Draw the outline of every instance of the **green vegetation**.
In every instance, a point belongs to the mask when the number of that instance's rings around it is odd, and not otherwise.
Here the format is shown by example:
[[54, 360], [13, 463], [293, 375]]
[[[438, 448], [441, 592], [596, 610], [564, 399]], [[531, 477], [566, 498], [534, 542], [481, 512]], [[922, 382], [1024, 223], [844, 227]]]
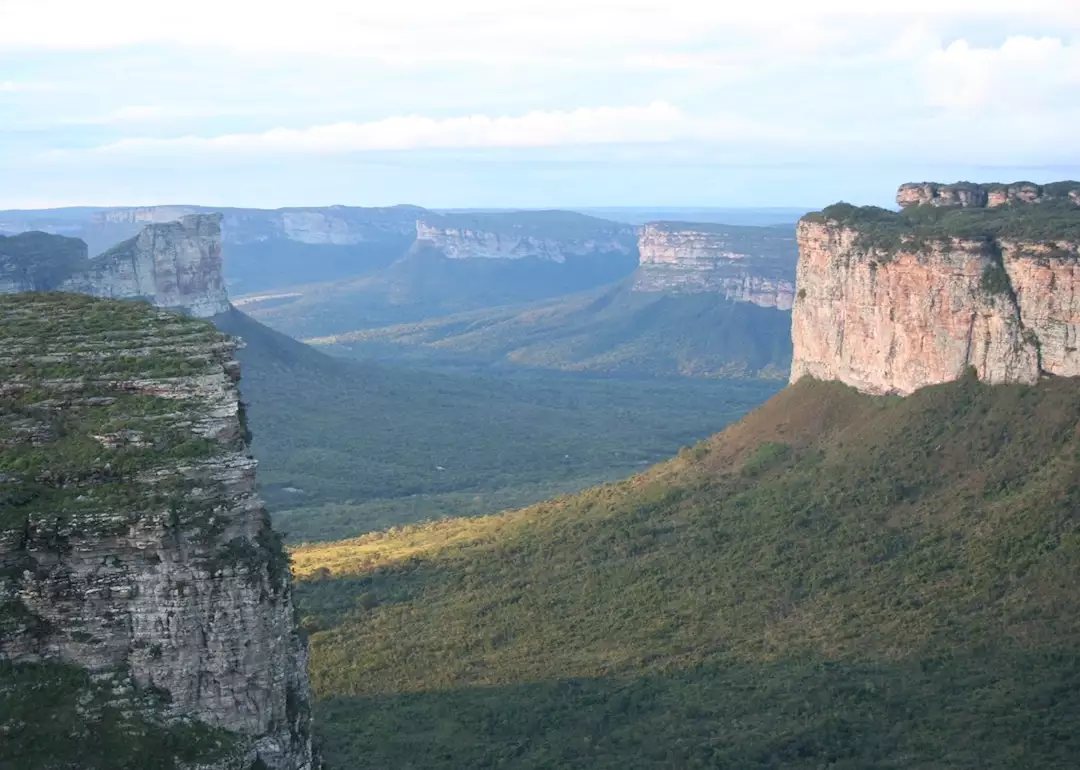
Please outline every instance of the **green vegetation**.
[[[265, 327], [237, 312], [215, 320], [222, 330], [242, 337], [247, 345], [238, 352], [243, 365], [242, 387], [254, 441], [262, 492], [275, 512], [297, 507], [307, 511], [330, 502], [349, 506], [325, 509], [336, 522], [324, 535], [313, 522], [285, 512], [279, 520], [295, 541], [364, 533], [374, 519], [380, 526], [462, 512], [495, 512], [509, 503], [529, 502], [636, 472], [733, 421], [780, 389], [779, 382], [588, 379], [566, 375], [508, 376], [442, 374], [334, 359]], [[355, 527], [346, 530], [341, 511], [356, 511]], [[393, 509], [403, 514], [401, 519], [387, 520]]]
[[64, 280], [87, 265], [87, 246], [81, 240], [37, 231], [32, 231], [10, 236], [0, 235], [0, 281], [10, 281], [24, 286], [27, 290], [46, 291], [57, 288]]
[[936, 243], [957, 238], [985, 242], [990, 249], [996, 239], [1014, 239], [1033, 242], [1080, 241], [1080, 207], [1065, 199], [1032, 204], [1016, 202], [992, 208], [960, 207], [911, 206], [898, 212], [872, 206], [857, 207], [847, 203], [838, 203], [806, 216], [805, 220], [818, 222], [833, 221], [859, 230], [857, 246], [864, 250], [878, 249], [885, 252], [895, 252], [902, 246], [919, 251]]
[[0, 767], [16, 769], [77, 768], [84, 770], [132, 770], [136, 768], [172, 770], [213, 761], [240, 770], [241, 760], [235, 735], [192, 721], [168, 720], [164, 716], [167, 703], [156, 692], [137, 690], [117, 672], [120, 697], [109, 682], [99, 683], [84, 669], [57, 663], [13, 665], [0, 660]]
[[287, 287], [281, 293], [297, 295], [270, 302], [245, 305], [244, 309], [258, 319], [296, 338], [308, 338], [414, 321], [466, 311], [534, 301], [606, 285], [631, 275], [637, 264], [637, 253], [570, 258], [563, 263], [537, 259], [450, 259], [436, 249], [421, 246], [387, 267], [363, 276], [322, 284]]
[[501, 515], [432, 523], [294, 551], [300, 611], [311, 638], [317, 724], [328, 761], [341, 767], [476, 767], [628, 769], [666, 767], [1065, 769], [1080, 755], [1080, 620], [1074, 582], [1080, 562], [1080, 382], [1059, 378], [1034, 386], [984, 386], [971, 377], [901, 398], [866, 397], [840, 385], [803, 380], [718, 436], [626, 481]]
[[610, 374], [638, 377], [784, 378], [791, 361], [790, 313], [720, 298], [713, 293], [677, 294], [632, 291], [629, 281], [613, 286], [534, 304], [475, 311], [398, 326], [356, 332], [312, 340], [342, 354], [381, 361], [418, 363], [430, 366], [548, 370]]
[[135, 481], [138, 474], [153, 468], [209, 458], [230, 448], [216, 441], [192, 435], [189, 424], [207, 411], [205, 406], [190, 398], [168, 398], [129, 387], [131, 380], [197, 375], [221, 369], [207, 349], [225, 339], [207, 323], [180, 318], [138, 302], [118, 302], [65, 294], [25, 294], [0, 297], [0, 349], [7, 354], [0, 359], [0, 448], [0, 530], [23, 530], [29, 517], [46, 515], [69, 526], [124, 527], [128, 518], [141, 516], [151, 498], [161, 504], [169, 499], [167, 492]]

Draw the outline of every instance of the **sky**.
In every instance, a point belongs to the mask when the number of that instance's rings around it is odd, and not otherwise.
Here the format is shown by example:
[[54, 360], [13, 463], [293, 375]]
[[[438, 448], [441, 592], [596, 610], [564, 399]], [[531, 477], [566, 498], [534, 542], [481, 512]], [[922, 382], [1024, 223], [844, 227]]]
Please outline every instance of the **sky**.
[[406, 0], [303, 0], [192, 0], [163, 4], [142, 0], [0, 0], [0, 208], [180, 203], [241, 206], [418, 204], [431, 207], [742, 206], [820, 206], [838, 200], [889, 205], [902, 181], [1049, 181], [1080, 176], [1080, 0]]

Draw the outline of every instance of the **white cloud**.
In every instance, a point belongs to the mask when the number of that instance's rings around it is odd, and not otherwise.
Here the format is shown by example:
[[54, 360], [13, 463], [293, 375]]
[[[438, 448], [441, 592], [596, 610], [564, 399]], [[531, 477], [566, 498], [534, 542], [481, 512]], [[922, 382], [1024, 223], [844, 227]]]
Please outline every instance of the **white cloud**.
[[758, 0], [746, 3], [694, 0], [434, 0], [415, 0], [405, 3], [346, 0], [307, 0], [303, 4], [267, 3], [263, 0], [187, 0], [183, 3], [149, 3], [143, 0], [7, 0], [0, 4], [0, 49], [88, 50], [150, 44], [217, 47], [234, 51], [329, 54], [379, 58], [402, 63], [444, 60], [484, 61], [560, 52], [577, 57], [603, 48], [635, 53], [644, 47], [656, 49], [689, 41], [708, 42], [722, 38], [738, 42], [750, 30], [763, 45], [773, 41], [774, 50], [819, 48], [838, 37], [850, 37], [868, 26], [894, 28], [896, 19], [940, 19], [960, 16], [1030, 18], [1040, 14], [1049, 21], [1080, 24], [1080, 10], [1075, 0], [910, 0], [883, 10], [879, 0]]
[[1067, 107], [1080, 93], [1072, 90], [1080, 88], [1080, 45], [1069, 45], [1058, 38], [1009, 37], [1001, 46], [994, 48], [978, 48], [963, 40], [958, 40], [945, 47], [926, 56], [923, 67], [928, 103], [932, 106], [971, 112], [990, 110], [1009, 112], [1025, 109]]
[[61, 122], [67, 125], [116, 125], [159, 122], [205, 118], [215, 118], [259, 115], [261, 111], [224, 104], [195, 106], [179, 104], [175, 105], [129, 105], [106, 113], [65, 119]]
[[215, 152], [242, 153], [321, 153], [452, 148], [527, 148], [605, 144], [662, 143], [683, 140], [708, 140], [717, 141], [781, 136], [782, 131], [735, 117], [693, 119], [671, 104], [660, 101], [644, 106], [583, 108], [570, 111], [532, 111], [519, 116], [476, 115], [438, 119], [419, 116], [397, 116], [364, 123], [346, 122], [302, 128], [277, 128], [259, 133], [230, 134], [212, 137], [187, 136], [172, 138], [128, 138], [99, 148], [94, 152], [111, 154]]
[[39, 82], [29, 82], [9, 81], [0, 81], [0, 93], [18, 93], [44, 91], [52, 89], [50, 84]]

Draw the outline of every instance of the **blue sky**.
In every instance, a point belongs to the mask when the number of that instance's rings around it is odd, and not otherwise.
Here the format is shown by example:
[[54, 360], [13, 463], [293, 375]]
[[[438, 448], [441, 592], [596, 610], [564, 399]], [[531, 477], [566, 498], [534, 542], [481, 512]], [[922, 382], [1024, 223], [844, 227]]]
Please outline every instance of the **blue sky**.
[[909, 180], [1048, 180], [1080, 177], [1080, 0], [754, 0], [414, 0], [392, 3], [357, 0], [189, 0], [177, 4], [126, 0], [0, 0], [0, 207], [182, 203], [248, 206], [415, 203], [428, 206], [817, 206], [839, 199], [888, 205], [897, 184]]

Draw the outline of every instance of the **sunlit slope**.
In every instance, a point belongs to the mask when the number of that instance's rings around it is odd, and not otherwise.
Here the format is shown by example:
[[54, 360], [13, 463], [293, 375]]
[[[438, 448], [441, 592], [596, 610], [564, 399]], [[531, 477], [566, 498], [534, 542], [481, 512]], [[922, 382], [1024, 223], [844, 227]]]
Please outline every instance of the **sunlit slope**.
[[453, 521], [295, 551], [302, 614], [312, 634], [312, 673], [327, 758], [348, 767], [682, 768], [705, 767], [866, 768], [1066, 768], [1080, 755], [1080, 623], [1076, 582], [1080, 563], [1080, 382], [1061, 379], [1034, 386], [987, 387], [971, 380], [925, 389], [906, 399], [866, 397], [839, 385], [805, 381], [788, 389], [726, 432], [631, 480], [496, 517]]

